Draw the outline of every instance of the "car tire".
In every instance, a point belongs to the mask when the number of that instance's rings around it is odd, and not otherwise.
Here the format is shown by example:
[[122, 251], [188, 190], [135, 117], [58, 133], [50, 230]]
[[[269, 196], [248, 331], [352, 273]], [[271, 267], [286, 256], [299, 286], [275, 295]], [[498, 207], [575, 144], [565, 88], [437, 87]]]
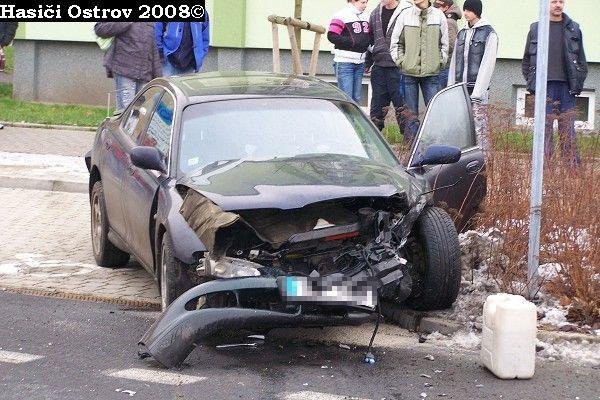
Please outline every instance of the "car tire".
[[130, 255], [115, 246], [108, 238], [109, 227], [103, 190], [102, 181], [97, 181], [93, 186], [90, 197], [90, 204], [91, 212], [90, 223], [91, 229], [92, 247], [96, 264], [102, 267], [114, 268], [124, 266], [129, 261]]
[[456, 229], [452, 220], [445, 210], [435, 207], [426, 208], [417, 221], [415, 227], [416, 240], [413, 244], [414, 249], [410, 253], [417, 277], [413, 278], [413, 293], [406, 304], [417, 310], [427, 311], [446, 308], [450, 307], [456, 299], [460, 288], [461, 276], [461, 269], [460, 246]]
[[187, 272], [189, 266], [176, 258], [174, 254], [172, 242], [168, 232], [162, 236], [159, 260], [160, 276], [159, 276], [162, 310], [164, 311], [170, 304], [182, 294], [193, 286]]

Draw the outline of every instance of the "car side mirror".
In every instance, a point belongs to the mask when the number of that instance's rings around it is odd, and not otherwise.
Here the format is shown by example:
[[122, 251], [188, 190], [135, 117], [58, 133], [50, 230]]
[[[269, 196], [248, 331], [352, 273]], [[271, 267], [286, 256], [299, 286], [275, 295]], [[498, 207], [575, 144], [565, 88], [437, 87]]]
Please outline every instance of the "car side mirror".
[[418, 168], [427, 165], [432, 165], [451, 164], [459, 161], [461, 157], [461, 150], [458, 148], [453, 146], [437, 145], [431, 145], [426, 149], [424, 154], [415, 154], [413, 161], [409, 167], [412, 168]]
[[136, 146], [131, 150], [130, 157], [132, 164], [137, 167], [142, 169], [149, 170], [154, 170], [166, 174], [167, 169], [162, 156], [160, 152], [157, 148], [149, 146]]

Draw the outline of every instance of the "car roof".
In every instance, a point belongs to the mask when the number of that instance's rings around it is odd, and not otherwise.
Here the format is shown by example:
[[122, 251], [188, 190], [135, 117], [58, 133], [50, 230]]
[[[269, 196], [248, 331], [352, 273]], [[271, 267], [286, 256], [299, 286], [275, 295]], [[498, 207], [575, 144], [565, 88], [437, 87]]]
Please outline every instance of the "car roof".
[[174, 76], [163, 78], [166, 84], [176, 87], [187, 99], [187, 103], [194, 103], [221, 99], [245, 97], [291, 97], [322, 98], [332, 100], [347, 101], [351, 100], [347, 96], [333, 85], [329, 83], [313, 77], [261, 72], [214, 72]]

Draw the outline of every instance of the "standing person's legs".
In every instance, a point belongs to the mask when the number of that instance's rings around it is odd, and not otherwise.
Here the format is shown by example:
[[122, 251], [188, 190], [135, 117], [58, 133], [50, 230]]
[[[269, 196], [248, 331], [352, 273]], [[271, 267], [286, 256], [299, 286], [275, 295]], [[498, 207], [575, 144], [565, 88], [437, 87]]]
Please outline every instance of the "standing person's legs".
[[419, 78], [406, 75], [408, 76], [404, 76], [404, 81], [405, 99], [404, 97], [406, 111], [405, 112], [406, 115], [404, 136], [407, 143], [412, 143], [419, 130], [418, 108], [419, 102]]
[[404, 112], [404, 78], [399, 69], [395, 67], [389, 67], [385, 69], [387, 90], [394, 106], [396, 119], [402, 133], [404, 133], [406, 122]]
[[125, 109], [133, 100], [135, 96], [147, 82], [142, 81], [129, 78], [121, 75], [115, 74], [114, 78], [116, 89], [116, 109], [121, 110]]
[[440, 70], [439, 76], [439, 80], [438, 91], [440, 91], [446, 87], [448, 82], [449, 68], [444, 68]]
[[365, 68], [365, 63], [359, 64], [354, 64], [354, 69], [353, 92], [353, 99], [359, 106], [361, 105], [362, 91], [362, 79], [364, 74]]
[[192, 68], [186, 70], [182, 70], [178, 68], [171, 64], [166, 56], [165, 55], [162, 67], [162, 76], [166, 77], [169, 76], [180, 75], [189, 74], [194, 72], [194, 69]]
[[437, 94], [439, 87], [439, 76], [431, 76], [425, 77], [420, 79], [420, 84], [421, 90], [423, 94], [425, 105], [428, 106], [432, 98]]
[[372, 94], [370, 108], [370, 118], [380, 131], [383, 130], [385, 123], [385, 108], [389, 106], [390, 102], [390, 94], [388, 91], [388, 83], [386, 77], [386, 68], [373, 65], [371, 72], [371, 82]]
[[558, 85], [557, 82], [549, 81], [547, 84], [547, 99], [546, 112], [544, 150], [545, 156], [549, 161], [552, 158], [554, 151], [553, 125], [554, 121], [558, 116], [558, 111], [560, 108], [558, 103], [561, 99], [557, 95], [557, 89]]
[[338, 88], [348, 95], [349, 97], [353, 98], [354, 86], [354, 63], [348, 63], [336, 62], [336, 68], [337, 84]]
[[6, 64], [5, 57], [4, 51], [2, 46], [0, 46], [0, 72], [4, 72], [5, 68], [5, 62]]
[[491, 147], [490, 142], [489, 128], [488, 121], [488, 105], [484, 103], [474, 102], [473, 105], [473, 113], [475, 129], [478, 143], [485, 152], [489, 151]]
[[558, 129], [561, 152], [562, 157], [567, 159], [570, 165], [579, 166], [581, 162], [577, 147], [575, 125], [574, 127], [576, 110], [576, 98], [569, 91], [569, 85], [565, 82], [560, 82], [560, 103], [558, 123]]

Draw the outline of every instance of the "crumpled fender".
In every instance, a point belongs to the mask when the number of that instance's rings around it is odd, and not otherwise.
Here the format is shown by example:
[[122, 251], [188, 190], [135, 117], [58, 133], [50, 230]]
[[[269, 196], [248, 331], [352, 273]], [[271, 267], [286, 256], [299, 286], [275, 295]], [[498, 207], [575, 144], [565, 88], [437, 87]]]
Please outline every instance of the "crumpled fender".
[[181, 364], [194, 348], [195, 343], [216, 332], [224, 330], [245, 330], [268, 329], [279, 327], [358, 325], [376, 318], [376, 313], [363, 311], [348, 312], [346, 316], [288, 313], [265, 310], [238, 308], [209, 308], [197, 310], [186, 310], [185, 306], [188, 302], [206, 294], [244, 289], [254, 289], [277, 290], [276, 278], [262, 278], [245, 278], [216, 280], [204, 283], [189, 290], [176, 299], [142, 337], [139, 342], [140, 348], [139, 355], [143, 358], [151, 356], [165, 367], [170, 368]]

